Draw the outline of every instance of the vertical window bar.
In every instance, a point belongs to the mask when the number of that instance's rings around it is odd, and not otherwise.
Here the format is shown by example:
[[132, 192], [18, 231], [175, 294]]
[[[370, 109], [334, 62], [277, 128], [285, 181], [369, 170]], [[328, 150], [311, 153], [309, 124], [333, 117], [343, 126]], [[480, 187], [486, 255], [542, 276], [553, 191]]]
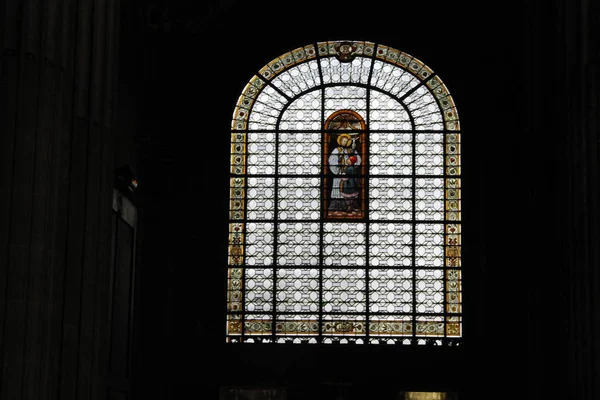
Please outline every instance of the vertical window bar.
[[[317, 342], [322, 344], [323, 340], [323, 269], [324, 263], [323, 254], [324, 218], [326, 211], [324, 205], [327, 199], [323, 198], [320, 201], [320, 213], [319, 236], [319, 260], [318, 264], [319, 270], [319, 278], [318, 317], [318, 337]], [[316, 59], [321, 86], [320, 90], [321, 96], [320, 124], [321, 148], [321, 162], [322, 164], [325, 156], [325, 135], [324, 131], [325, 115], [325, 88], [323, 85], [323, 75], [320, 61], [322, 61], [318, 49], [318, 43], [314, 44], [316, 55]], [[321, 188], [325, 187], [325, 182], [327, 174], [322, 165], [320, 171], [321, 173], [320, 192], [322, 196], [326, 196], [325, 191]]]
[[371, 82], [373, 70], [375, 62], [375, 56], [378, 46], [376, 44], [371, 59], [371, 64], [369, 68], [369, 73], [367, 81], [366, 94], [366, 116], [365, 127], [366, 125], [365, 139], [367, 143], [363, 157], [367, 162], [363, 170], [366, 171], [363, 181], [365, 186], [364, 193], [365, 198], [363, 202], [365, 205], [365, 237], [366, 252], [365, 269], [365, 286], [366, 290], [365, 297], [366, 308], [365, 313], [365, 320], [366, 332], [365, 343], [369, 343], [371, 335], [371, 323], [370, 319], [371, 315], [370, 293], [371, 289], [370, 278], [371, 273], [370, 262], [370, 215], [369, 198], [370, 156], [370, 139], [371, 129], [370, 120]]
[[[416, 243], [416, 174], [416, 126], [412, 113], [408, 113], [412, 129], [412, 151], [411, 174], [411, 186], [412, 190], [411, 201], [411, 223], [412, 227], [411, 232], [411, 243], [412, 249], [411, 253], [412, 275], [412, 313], [411, 317], [412, 323], [412, 344], [416, 344], [417, 326], [417, 281], [416, 277], [417, 273], [416, 252], [417, 248]], [[407, 96], [403, 96], [404, 99]]]
[[275, 158], [273, 175], [274, 183], [274, 191], [273, 240], [273, 266], [272, 289], [272, 307], [271, 334], [273, 343], [276, 343], [276, 329], [277, 307], [277, 273], [279, 260], [278, 259], [278, 249], [279, 237], [278, 233], [279, 209], [279, 143], [280, 134], [279, 121], [275, 128]]

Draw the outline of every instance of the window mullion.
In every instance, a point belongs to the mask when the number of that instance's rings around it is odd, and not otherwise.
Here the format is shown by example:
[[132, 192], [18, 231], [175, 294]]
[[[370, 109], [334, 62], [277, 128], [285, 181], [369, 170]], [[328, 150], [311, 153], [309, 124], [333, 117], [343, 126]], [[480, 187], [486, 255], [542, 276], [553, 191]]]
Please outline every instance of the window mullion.
[[[323, 343], [323, 302], [324, 298], [323, 287], [323, 274], [324, 258], [323, 253], [324, 219], [326, 211], [324, 205], [326, 202], [324, 197], [320, 202], [319, 244], [319, 278], [318, 317], [318, 343]], [[317, 59], [318, 73], [321, 83], [320, 94], [321, 92], [320, 126], [322, 130], [325, 126], [325, 87], [322, 85], [323, 81], [323, 74], [320, 60], [322, 60], [317, 49]], [[322, 173], [320, 191], [322, 196], [326, 196], [325, 190], [321, 189], [325, 187], [326, 172], [321, 168], [321, 175]], [[321, 162], [324, 164], [323, 160], [326, 155], [324, 154], [325, 144], [325, 134], [321, 132]], [[315, 49], [319, 48], [315, 43]]]

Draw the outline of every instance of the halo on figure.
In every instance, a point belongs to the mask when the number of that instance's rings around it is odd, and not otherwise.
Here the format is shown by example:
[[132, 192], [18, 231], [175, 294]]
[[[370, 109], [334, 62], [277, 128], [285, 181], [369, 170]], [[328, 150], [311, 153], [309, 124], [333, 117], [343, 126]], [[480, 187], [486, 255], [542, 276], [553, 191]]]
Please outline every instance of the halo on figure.
[[338, 134], [337, 140], [336, 138], [338, 144], [341, 146], [341, 139], [344, 137], [346, 137], [349, 142], [352, 141], [352, 137], [348, 134], [344, 133], [339, 135]]

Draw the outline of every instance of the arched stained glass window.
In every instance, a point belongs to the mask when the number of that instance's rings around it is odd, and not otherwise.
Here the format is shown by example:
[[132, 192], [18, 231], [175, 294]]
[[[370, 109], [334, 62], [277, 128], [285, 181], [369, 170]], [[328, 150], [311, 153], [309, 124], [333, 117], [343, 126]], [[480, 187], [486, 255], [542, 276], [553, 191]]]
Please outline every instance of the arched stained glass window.
[[252, 77], [240, 96], [233, 115], [231, 140], [230, 213], [226, 336], [228, 342], [357, 343], [424, 344], [457, 345], [462, 339], [461, 261], [461, 207], [460, 126], [454, 102], [441, 78], [420, 60], [398, 50], [370, 42], [335, 41], [312, 44], [286, 53], [268, 63]]

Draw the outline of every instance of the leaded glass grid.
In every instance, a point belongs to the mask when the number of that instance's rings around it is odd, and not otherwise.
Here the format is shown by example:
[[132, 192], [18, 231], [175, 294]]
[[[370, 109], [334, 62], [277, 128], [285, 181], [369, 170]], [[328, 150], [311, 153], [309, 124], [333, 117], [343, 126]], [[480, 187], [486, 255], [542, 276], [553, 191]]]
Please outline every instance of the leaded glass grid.
[[433, 70], [414, 57], [393, 48], [369, 42], [335, 41], [311, 44], [275, 58], [252, 77], [241, 94], [235, 108], [231, 129], [231, 156], [226, 338], [227, 342], [398, 344], [407, 345], [431, 344], [459, 345], [462, 337], [460, 124], [455, 104], [445, 84]]

